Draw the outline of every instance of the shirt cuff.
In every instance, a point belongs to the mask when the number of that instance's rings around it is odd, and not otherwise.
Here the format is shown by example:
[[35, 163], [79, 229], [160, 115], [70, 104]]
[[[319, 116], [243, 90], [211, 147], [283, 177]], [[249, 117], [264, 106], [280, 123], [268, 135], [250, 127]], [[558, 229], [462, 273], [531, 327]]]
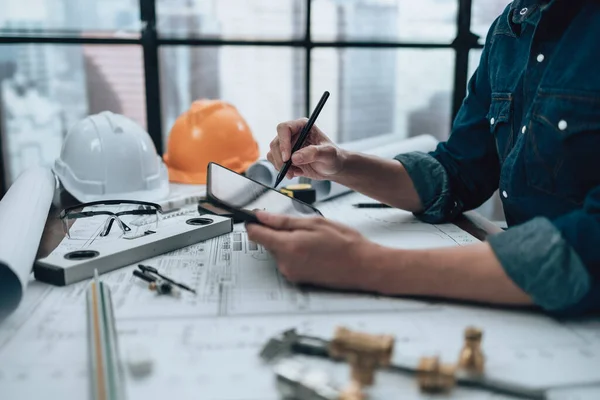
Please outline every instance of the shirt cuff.
[[421, 152], [410, 152], [393, 157], [403, 165], [410, 177], [423, 205], [423, 210], [413, 214], [422, 221], [429, 223], [441, 223], [453, 218], [462, 212], [462, 203], [451, 196], [450, 185], [447, 172], [441, 163], [429, 154]]
[[534, 302], [547, 311], [562, 313], [567, 312], [571, 314], [587, 308], [586, 303], [596, 303], [591, 297], [598, 297], [592, 291], [593, 282], [586, 268], [578, 255], [562, 236], [560, 232], [547, 218], [537, 217], [527, 222], [513, 227], [506, 231], [487, 237], [488, 241], [508, 276], [523, 290], [530, 295]]

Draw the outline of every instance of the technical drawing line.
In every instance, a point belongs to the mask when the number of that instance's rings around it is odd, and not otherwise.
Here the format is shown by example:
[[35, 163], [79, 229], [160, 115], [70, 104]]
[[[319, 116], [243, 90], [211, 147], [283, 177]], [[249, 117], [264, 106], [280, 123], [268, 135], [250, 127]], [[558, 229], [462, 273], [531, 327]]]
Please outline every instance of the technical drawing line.
[[454, 237], [448, 234], [442, 230], [436, 225], [431, 225], [441, 232], [444, 236], [448, 238], [458, 245], [459, 247], [460, 245], [460, 243], [456, 241]]

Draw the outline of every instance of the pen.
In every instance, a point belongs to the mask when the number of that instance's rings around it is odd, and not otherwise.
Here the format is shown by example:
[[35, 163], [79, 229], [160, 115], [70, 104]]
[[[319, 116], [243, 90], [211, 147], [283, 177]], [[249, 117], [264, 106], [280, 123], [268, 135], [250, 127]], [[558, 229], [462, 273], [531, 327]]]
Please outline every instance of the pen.
[[140, 271], [136, 270], [134, 270], [133, 273], [134, 276], [138, 277], [143, 280], [149, 283], [151, 283], [156, 282], [157, 278], [150, 276]]
[[380, 203], [356, 203], [358, 204], [353, 204], [354, 207], [359, 208], [392, 208], [392, 207], [386, 204]]
[[174, 284], [164, 279], [160, 279], [137, 270], [133, 270], [133, 275], [149, 283], [149, 289], [156, 292], [160, 294], [165, 294], [178, 296], [179, 292], [174, 288]]
[[195, 294], [196, 294], [196, 291], [190, 287], [184, 284], [175, 281], [159, 273], [157, 269], [153, 267], [145, 265], [139, 264], [138, 267], [139, 268], [144, 272], [148, 272], [153, 273], [161, 278], [166, 281], [185, 290], [189, 291]]
[[278, 175], [275, 183], [273, 188], [276, 188], [286, 175], [292, 163], [291, 159], [293, 154], [301, 148], [305, 141], [316, 120], [329, 96], [330, 92], [325, 91], [322, 96], [319, 102], [315, 108], [307, 123], [302, 130], [296, 142], [291, 151], [289, 158], [285, 163]]

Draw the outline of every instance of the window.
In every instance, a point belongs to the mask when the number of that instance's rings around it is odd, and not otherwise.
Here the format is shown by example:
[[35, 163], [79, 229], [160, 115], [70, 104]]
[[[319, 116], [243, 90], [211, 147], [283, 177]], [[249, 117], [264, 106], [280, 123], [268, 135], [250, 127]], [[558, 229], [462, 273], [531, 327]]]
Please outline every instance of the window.
[[250, 127], [254, 136], [258, 142], [261, 155], [265, 156], [269, 149], [269, 144], [276, 134], [277, 123], [305, 115], [303, 102], [304, 94], [304, 54], [300, 49], [288, 47], [242, 46], [199, 47], [179, 46], [164, 46], [160, 52], [160, 71], [163, 126], [163, 142], [166, 146], [169, 132], [176, 118], [187, 109], [194, 100], [206, 98], [211, 99], [218, 98], [235, 106]]
[[479, 65], [480, 59], [482, 54], [482, 50], [476, 49], [478, 50], [471, 50], [469, 54], [469, 62], [468, 75], [469, 79], [470, 79], [477, 69]]
[[[280, 121], [307, 116], [324, 90], [331, 91], [330, 101], [319, 118], [318, 124], [339, 143], [392, 132], [406, 137], [428, 132], [443, 141], [449, 133], [451, 120], [465, 93], [464, 76], [472, 74], [473, 60], [481, 46], [468, 41], [469, 31], [484, 36], [489, 26], [508, 1], [473, 1], [472, 26], [464, 26], [471, 11], [457, 0], [210, 0], [2, 0], [0, 19], [0, 154], [0, 192], [27, 166], [38, 163], [50, 165], [59, 152], [64, 135], [75, 121], [106, 109], [126, 115], [147, 129], [160, 153], [164, 152], [172, 123], [197, 98], [219, 98], [232, 103], [248, 122], [264, 155]], [[467, 68], [465, 56], [471, 60]]]
[[319, 118], [318, 125], [334, 140], [341, 143], [361, 139], [368, 137], [393, 133], [405, 137], [428, 133], [443, 141], [448, 136], [451, 116], [452, 70], [454, 59], [451, 50], [382, 49], [314, 49], [312, 57], [311, 107], [315, 106], [324, 90], [329, 90], [332, 94], [327, 106]]
[[11, 183], [28, 167], [34, 165], [51, 165], [60, 152], [63, 139], [72, 125], [87, 115], [108, 110], [128, 116], [146, 128], [146, 117], [143, 68], [140, 46], [82, 45], [54, 45], [20, 44], [16, 45], [0, 45], [0, 78], [2, 150], [7, 184]]
[[490, 26], [499, 15], [501, 15], [504, 10], [509, 3], [509, 0], [474, 0], [472, 7], [472, 16], [471, 31], [480, 37], [479, 41], [482, 45], [484, 43]]
[[458, 1], [420, 0], [420, 1], [402, 0], [313, 0], [311, 24], [313, 40], [320, 41], [350, 41], [417, 42], [450, 43], [456, 36], [457, 31], [456, 20]]
[[27, 36], [36, 37], [40, 36], [77, 37], [139, 37], [141, 22], [139, 18], [140, 14], [139, 0], [2, 0], [2, 13], [0, 13], [0, 36]]
[[157, 5], [157, 29], [160, 36], [167, 38], [208, 38], [254, 40], [282, 40], [301, 39], [305, 37], [306, 0], [190, 0], [186, 1], [166, 0], [158, 0]]

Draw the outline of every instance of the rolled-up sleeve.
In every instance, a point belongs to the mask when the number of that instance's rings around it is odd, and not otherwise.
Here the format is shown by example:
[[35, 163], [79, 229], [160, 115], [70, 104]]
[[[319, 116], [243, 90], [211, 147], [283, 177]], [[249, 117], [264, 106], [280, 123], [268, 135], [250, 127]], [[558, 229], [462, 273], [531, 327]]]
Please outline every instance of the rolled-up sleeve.
[[[534, 302], [546, 311], [561, 315], [573, 315], [600, 308], [600, 186], [589, 192], [582, 208], [554, 219], [538, 217], [487, 238], [487, 240], [508, 276], [524, 291], [529, 294]], [[490, 132], [489, 122], [486, 118], [490, 108], [491, 92], [487, 71], [489, 34], [479, 67], [469, 82], [468, 93], [454, 121], [451, 135], [446, 142], [441, 142], [433, 152], [401, 154], [395, 157], [406, 169], [421, 200], [423, 208], [416, 216], [425, 222], [434, 223], [448, 222], [464, 211], [476, 208], [482, 204], [498, 189], [500, 166], [494, 137]]]
[[421, 220], [428, 223], [439, 223], [458, 214], [462, 208], [462, 204], [459, 204], [459, 200], [454, 198], [451, 193], [448, 175], [442, 164], [429, 154], [421, 152], [413, 152], [398, 155], [394, 158], [402, 163], [410, 177], [423, 204], [423, 210], [414, 214]]
[[[426, 222], [433, 223], [447, 222], [466, 210], [473, 209], [484, 203], [498, 187], [500, 168], [494, 138], [491, 134], [487, 117], [491, 101], [491, 90], [488, 75], [488, 45], [490, 41], [489, 33], [479, 66], [469, 81], [467, 94], [454, 121], [451, 134], [447, 141], [439, 143], [435, 151], [426, 154], [416, 152], [397, 155], [396, 159], [401, 162], [409, 174], [422, 202], [424, 209], [415, 215]], [[493, 31], [496, 20], [489, 31]]]
[[[560, 217], [552, 221], [548, 218], [538, 217], [500, 233], [490, 236], [487, 240], [508, 276], [524, 291], [529, 294], [537, 305], [549, 312], [567, 315], [579, 314], [600, 307], [600, 286], [598, 280], [600, 270], [600, 187], [589, 194], [583, 208]], [[447, 173], [440, 163], [429, 154], [414, 152], [394, 157], [402, 163], [411, 177], [416, 190], [423, 202], [423, 211], [415, 215], [425, 222], [437, 223], [456, 212], [461, 207], [455, 205], [450, 190]]]
[[600, 286], [598, 282], [600, 275], [600, 187], [596, 187], [587, 196], [582, 208], [552, 220], [542, 217], [538, 217], [501, 233], [491, 236], [487, 239], [507, 274], [518, 286], [530, 295], [536, 304], [548, 311], [572, 315], [600, 308]]
[[559, 311], [575, 307], [582, 301], [589, 292], [591, 287], [591, 281], [590, 276], [582, 260], [572, 247], [566, 241], [559, 230], [546, 218], [538, 217], [501, 233], [491, 236], [487, 239], [495, 254], [509, 277], [524, 291], [529, 294], [536, 304], [548, 311]]
[[[567, 315], [577, 314], [600, 307], [600, 286], [596, 277], [600, 276], [600, 250], [597, 245], [600, 241], [600, 187], [589, 195], [583, 209], [565, 215], [553, 221], [543, 217], [538, 217], [500, 233], [490, 236], [487, 240], [508, 276], [524, 291], [529, 294], [537, 305], [549, 312]], [[402, 163], [413, 181], [416, 190], [423, 202], [423, 210], [415, 215], [425, 222], [438, 223], [457, 212], [462, 207], [451, 194], [447, 172], [443, 166], [431, 155], [419, 152], [400, 154], [394, 158]]]

